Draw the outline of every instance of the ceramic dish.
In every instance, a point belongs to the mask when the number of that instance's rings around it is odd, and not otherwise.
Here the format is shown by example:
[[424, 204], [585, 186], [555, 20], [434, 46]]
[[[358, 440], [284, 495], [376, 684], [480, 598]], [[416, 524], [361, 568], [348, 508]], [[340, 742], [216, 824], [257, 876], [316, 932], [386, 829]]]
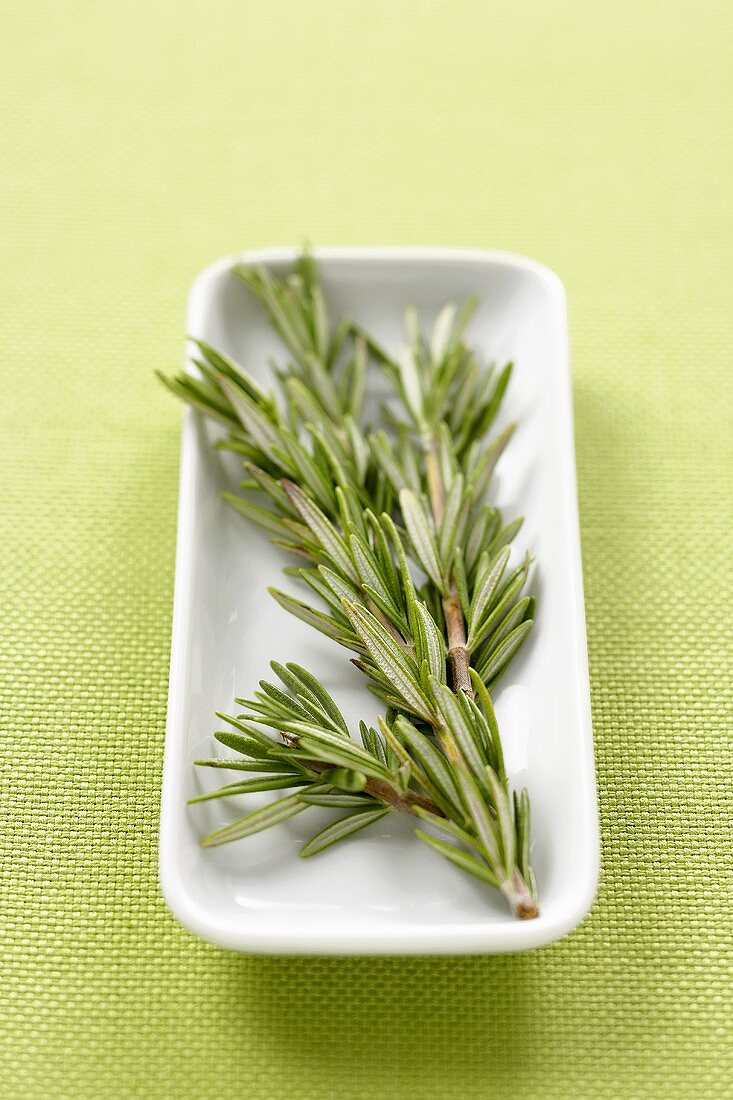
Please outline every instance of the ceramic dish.
[[[192, 767], [195, 758], [214, 755], [215, 710], [231, 710], [233, 698], [250, 694], [272, 658], [297, 661], [314, 670], [350, 717], [375, 717], [377, 705], [340, 649], [291, 617], [267, 595], [268, 583], [289, 584], [279, 571], [285, 559], [255, 530], [221, 501], [220, 492], [239, 481], [237, 461], [210, 445], [218, 430], [186, 409], [184, 416], [169, 705], [160, 836], [160, 874], [166, 902], [185, 927], [212, 942], [236, 950], [284, 954], [419, 954], [518, 951], [549, 943], [576, 927], [588, 911], [596, 889], [599, 849], [576, 494], [565, 295], [558, 277], [538, 263], [506, 254], [435, 249], [325, 249], [315, 253], [332, 310], [352, 315], [388, 347], [399, 346], [403, 308], [414, 304], [429, 324], [446, 300], [462, 301], [476, 291], [482, 300], [466, 335], [484, 359], [516, 363], [501, 419], [520, 423], [492, 484], [493, 496], [508, 516], [526, 515], [514, 553], [530, 547], [537, 558], [532, 587], [539, 599], [535, 630], [498, 688], [496, 705], [511, 780], [530, 789], [533, 817], [532, 859], [539, 885], [541, 917], [525, 922], [514, 920], [500, 896], [451, 867], [412, 835], [411, 822], [394, 813], [349, 841], [305, 862], [298, 857], [298, 845], [319, 827], [321, 811], [315, 808], [276, 828], [222, 848], [201, 850], [198, 838], [256, 805], [256, 796], [186, 806], [186, 799], [221, 782], [221, 773]], [[227, 258], [206, 269], [192, 286], [187, 331], [224, 350], [262, 379], [269, 359], [284, 354], [243, 283], [230, 272], [234, 262], [263, 263], [280, 274], [293, 262], [293, 251], [276, 250]]]

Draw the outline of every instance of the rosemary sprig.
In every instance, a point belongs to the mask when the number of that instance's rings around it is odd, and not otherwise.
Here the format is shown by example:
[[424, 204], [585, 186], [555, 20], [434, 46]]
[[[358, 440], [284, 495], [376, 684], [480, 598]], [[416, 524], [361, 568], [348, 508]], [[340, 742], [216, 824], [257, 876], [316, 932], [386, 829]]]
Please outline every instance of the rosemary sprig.
[[[535, 599], [522, 595], [530, 560], [509, 569], [510, 544], [522, 521], [505, 524], [485, 498], [493, 469], [513, 431], [512, 424], [492, 440], [487, 438], [511, 375], [510, 365], [497, 374], [481, 365], [462, 339], [473, 306], [444, 308], [428, 343], [413, 310], [405, 318], [408, 342], [395, 359], [346, 318], [332, 326], [313, 259], [306, 253], [285, 280], [276, 280], [264, 268], [235, 267], [265, 311], [292, 358], [286, 368], [276, 370], [279, 398], [265, 390], [237, 364], [202, 341], [194, 341], [199, 378], [186, 374], [163, 381], [178, 395], [227, 426], [228, 435], [221, 445], [243, 456], [245, 496], [226, 494], [232, 505], [300, 560], [290, 569], [316, 597], [316, 605], [271, 588], [282, 607], [353, 652], [353, 663], [364, 673], [371, 691], [387, 706], [376, 727], [361, 723], [357, 743], [332, 697], [311, 673], [295, 664], [271, 664], [280, 685], [262, 681], [251, 699], [237, 700], [242, 711], [222, 718], [236, 731], [215, 736], [239, 755], [198, 764], [253, 773], [193, 802], [256, 791], [286, 789], [287, 794], [203, 839], [205, 847], [224, 843], [267, 828], [315, 805], [349, 811], [308, 841], [300, 854], [310, 856], [396, 810], [416, 815], [426, 827], [415, 834], [455, 865], [501, 891], [519, 918], [537, 916], [536, 890], [529, 860], [529, 799], [510, 791], [490, 692], [531, 629]], [[369, 361], [391, 380], [395, 398], [372, 431], [363, 427], [363, 401]]]

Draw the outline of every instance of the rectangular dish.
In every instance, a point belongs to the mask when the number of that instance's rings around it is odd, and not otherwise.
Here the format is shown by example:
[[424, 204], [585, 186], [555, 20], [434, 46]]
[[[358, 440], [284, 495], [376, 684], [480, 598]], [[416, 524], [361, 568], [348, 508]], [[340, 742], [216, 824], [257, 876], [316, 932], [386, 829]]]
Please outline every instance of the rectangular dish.
[[[316, 809], [272, 830], [222, 848], [201, 850], [199, 837], [238, 815], [229, 799], [188, 807], [185, 799], [222, 780], [192, 767], [194, 758], [213, 755], [214, 710], [230, 710], [234, 696], [250, 695], [272, 657], [304, 663], [321, 678], [350, 718], [374, 718], [378, 707], [341, 649], [291, 617], [268, 596], [267, 584], [289, 584], [279, 573], [285, 558], [219, 498], [241, 478], [236, 459], [210, 446], [218, 430], [187, 409], [184, 414], [170, 687], [160, 834], [160, 876], [166, 901], [177, 918], [194, 933], [233, 950], [285, 954], [420, 954], [517, 951], [549, 943], [576, 927], [588, 911], [596, 890], [599, 848], [576, 493], [566, 312], [563, 286], [550, 270], [532, 261], [507, 254], [443, 249], [323, 249], [315, 252], [332, 310], [353, 316], [389, 348], [400, 344], [403, 308], [413, 304], [429, 324], [445, 301], [481, 297], [466, 338], [485, 358], [516, 363], [501, 419], [518, 421], [518, 430], [494, 477], [493, 498], [510, 515], [526, 516], [516, 551], [531, 548], [537, 559], [532, 587], [538, 596], [538, 614], [532, 637], [501, 683], [495, 702], [512, 781], [529, 788], [533, 810], [533, 854], [542, 908], [539, 919], [523, 922], [513, 919], [500, 897], [451, 867], [413, 837], [411, 823], [395, 813], [345, 844], [301, 862], [295, 840], [309, 836], [318, 825]], [[294, 251], [277, 250], [230, 257], [206, 269], [195, 281], [189, 301], [187, 332], [220, 348], [264, 380], [271, 356], [283, 360], [283, 351], [245, 286], [230, 271], [235, 262], [261, 263], [280, 274], [294, 261]]]

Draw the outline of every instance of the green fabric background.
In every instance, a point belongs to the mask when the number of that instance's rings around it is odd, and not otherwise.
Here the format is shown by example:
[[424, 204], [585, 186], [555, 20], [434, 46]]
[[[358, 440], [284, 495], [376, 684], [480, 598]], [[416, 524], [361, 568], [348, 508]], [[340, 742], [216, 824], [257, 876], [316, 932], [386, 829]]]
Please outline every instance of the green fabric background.
[[[720, 1097], [733, 1094], [731, 950], [731, 454], [733, 237], [730, 47], [733, 11], [728, 3], [451, 2], [105, 2], [2, 5], [2, 318], [0, 600], [5, 792], [2, 797], [2, 1094], [10, 1097], [353, 1098], [472, 1098]], [[573, 345], [578, 467], [604, 864], [598, 903], [581, 929], [559, 945], [523, 956], [455, 959], [269, 959], [237, 957], [197, 941], [173, 923], [156, 882], [156, 841], [171, 620], [180, 411], [151, 375], [180, 364], [186, 290], [202, 265], [237, 248], [298, 243], [307, 235], [316, 243], [423, 243], [505, 248], [535, 256], [559, 271], [568, 291]]]

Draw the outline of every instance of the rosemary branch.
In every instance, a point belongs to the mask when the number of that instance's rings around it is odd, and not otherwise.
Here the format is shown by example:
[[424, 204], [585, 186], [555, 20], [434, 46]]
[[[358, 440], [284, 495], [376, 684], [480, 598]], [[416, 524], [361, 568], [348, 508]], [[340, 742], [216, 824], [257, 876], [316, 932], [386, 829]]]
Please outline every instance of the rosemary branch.
[[[408, 343], [396, 360], [345, 318], [331, 325], [313, 259], [304, 254], [284, 281], [246, 265], [235, 269], [262, 306], [292, 357], [289, 367], [278, 373], [280, 402], [230, 358], [196, 340], [198, 378], [185, 374], [163, 381], [178, 395], [227, 426], [224, 446], [243, 456], [245, 496], [226, 494], [232, 505], [301, 562], [290, 569], [317, 597], [320, 608], [271, 589], [281, 606], [350, 650], [370, 689], [388, 707], [375, 728], [360, 722], [361, 744], [354, 740], [337, 705], [320, 682], [301, 666], [271, 664], [283, 687], [263, 681], [240, 715], [221, 715], [233, 730], [215, 736], [238, 756], [197, 762], [202, 765], [255, 774], [191, 801], [276, 789], [293, 791], [204, 838], [205, 847], [228, 842], [272, 826], [314, 805], [349, 811], [311, 838], [300, 853], [308, 857], [396, 810], [417, 816], [428, 826], [415, 833], [453, 864], [503, 893], [518, 918], [537, 916], [536, 892], [529, 857], [529, 800], [526, 791], [510, 793], [490, 692], [531, 629], [535, 600], [520, 594], [530, 568], [528, 559], [507, 573], [509, 546], [522, 521], [506, 524], [485, 498], [492, 471], [514, 428], [485, 443], [510, 377], [509, 366], [497, 376], [481, 367], [461, 337], [473, 307], [444, 309], [427, 344], [414, 311], [406, 316]], [[361, 425], [368, 361], [384, 369], [400, 399], [401, 415], [384, 408], [380, 427], [365, 435]], [[414, 567], [426, 578], [416, 584]], [[276, 742], [262, 727], [280, 734]]]

